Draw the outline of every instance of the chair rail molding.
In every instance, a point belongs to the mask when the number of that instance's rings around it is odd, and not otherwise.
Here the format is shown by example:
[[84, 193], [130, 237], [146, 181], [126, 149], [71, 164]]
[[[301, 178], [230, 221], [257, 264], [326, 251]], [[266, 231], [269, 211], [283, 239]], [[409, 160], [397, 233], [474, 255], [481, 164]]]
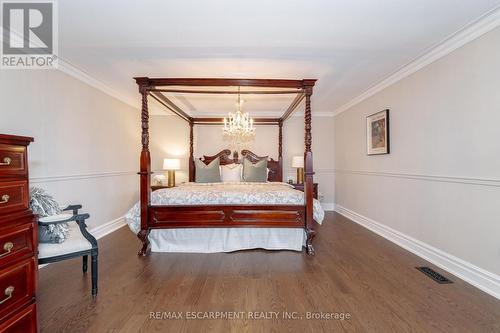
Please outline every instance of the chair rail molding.
[[[314, 172], [316, 173], [314, 174], [330, 174], [335, 173], [335, 169], [329, 168], [315, 168]], [[288, 168], [287, 171], [287, 173], [294, 174], [295, 176], [296, 170], [295, 168]]]
[[429, 175], [423, 174], [401, 173], [390, 172], [368, 171], [356, 170], [340, 169], [336, 169], [333, 171], [337, 174], [343, 174], [360, 175], [369, 176], [388, 177], [408, 179], [426, 181], [456, 183], [471, 185], [487, 186], [500, 187], [500, 179], [488, 178], [459, 177], [457, 176]]
[[96, 173], [74, 174], [70, 175], [48, 176], [34, 177], [30, 178], [30, 183], [32, 184], [52, 182], [79, 180], [97, 178], [118, 177], [122, 176], [126, 176], [137, 175], [137, 171], [119, 171], [115, 172], [106, 172]]
[[335, 211], [356, 223], [366, 228], [418, 256], [447, 271], [461, 279], [491, 295], [500, 300], [500, 276], [472, 264], [439, 249], [413, 238], [374, 220], [353, 211], [338, 204], [335, 204]]

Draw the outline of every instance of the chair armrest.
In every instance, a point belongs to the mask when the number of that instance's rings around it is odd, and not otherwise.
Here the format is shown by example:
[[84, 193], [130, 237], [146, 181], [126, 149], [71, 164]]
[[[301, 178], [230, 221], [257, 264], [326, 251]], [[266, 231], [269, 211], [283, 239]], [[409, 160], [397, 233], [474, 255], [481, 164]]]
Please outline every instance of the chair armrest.
[[65, 223], [73, 221], [75, 221], [79, 224], [81, 222], [85, 223], [84, 222], [84, 220], [89, 218], [89, 214], [80, 214], [76, 215], [73, 215], [70, 217], [69, 218], [60, 220], [43, 222], [44, 221], [38, 221], [38, 224], [42, 226], [47, 226], [61, 223]]
[[85, 222], [90, 216], [87, 212], [83, 214], [79, 214], [73, 215], [67, 219], [47, 222], [38, 222], [39, 225], [44, 226], [74, 221], [78, 224], [80, 231], [86, 240], [87, 239], [91, 244], [93, 253], [95, 252], [97, 255], [98, 247], [97, 241], [94, 236], [90, 234], [87, 230], [87, 226]]
[[61, 210], [63, 211], [67, 211], [72, 210], [73, 214], [73, 215], [77, 215], [78, 214], [78, 210], [82, 208], [82, 205], [78, 204], [76, 205], [69, 205], [65, 208]]
[[81, 215], [76, 215], [76, 219], [75, 220], [79, 226], [80, 231], [84, 237], [85, 238], [91, 243], [93, 251], [97, 251], [94, 253], [97, 253], [98, 246], [97, 241], [93, 235], [88, 232], [87, 227], [85, 220], [89, 218], [91, 216], [88, 214], [79, 214]]

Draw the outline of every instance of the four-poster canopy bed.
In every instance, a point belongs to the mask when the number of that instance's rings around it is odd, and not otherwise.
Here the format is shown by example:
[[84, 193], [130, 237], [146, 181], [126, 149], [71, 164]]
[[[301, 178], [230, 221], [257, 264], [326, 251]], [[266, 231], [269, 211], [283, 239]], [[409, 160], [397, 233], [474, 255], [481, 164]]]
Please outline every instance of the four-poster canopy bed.
[[[314, 255], [313, 241], [316, 227], [313, 217], [313, 166], [311, 122], [311, 98], [316, 80], [312, 79], [296, 80], [265, 79], [183, 78], [158, 78], [136, 77], [135, 80], [138, 85], [142, 100], [141, 120], [142, 124], [142, 149], [140, 157], [140, 229], [137, 234], [142, 243], [139, 255], [147, 255], [150, 251], [149, 232], [154, 229], [193, 228], [231, 228], [240, 227], [263, 228], [303, 228], [306, 234], [306, 250], [309, 255]], [[246, 158], [254, 163], [266, 159], [269, 172], [268, 181], [275, 182], [283, 182], [282, 134], [283, 124], [305, 98], [305, 143], [304, 162], [305, 186], [303, 204], [285, 204], [195, 205], [151, 205], [151, 161], [149, 147], [149, 120], [148, 97], [151, 97], [188, 123], [190, 130], [189, 182], [195, 182], [195, 162], [193, 144], [193, 127], [200, 124], [207, 125], [216, 125], [223, 124], [223, 118], [191, 117], [163, 93], [178, 93], [231, 94], [236, 92], [228, 90], [214, 90], [214, 87], [251, 87], [256, 90], [244, 90], [241, 94], [297, 94], [291, 104], [280, 118], [254, 118], [254, 125], [271, 125], [278, 126], [278, 160], [269, 159], [265, 156], [259, 156], [248, 150], [241, 151], [242, 158]], [[220, 165], [242, 162], [236, 150], [232, 155], [230, 150], [226, 149], [213, 156], [204, 156], [201, 160], [207, 164], [219, 157]], [[210, 87], [210, 90], [203, 90], [202, 87]]]

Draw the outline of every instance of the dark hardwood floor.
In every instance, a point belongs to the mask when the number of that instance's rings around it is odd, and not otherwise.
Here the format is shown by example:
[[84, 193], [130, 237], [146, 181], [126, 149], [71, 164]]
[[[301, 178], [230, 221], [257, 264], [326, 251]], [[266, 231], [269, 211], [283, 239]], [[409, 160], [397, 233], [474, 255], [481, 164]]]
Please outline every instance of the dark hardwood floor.
[[[311, 258], [303, 253], [289, 252], [244, 251], [226, 254], [178, 254], [154, 253], [148, 258], [138, 258], [139, 241], [126, 227], [100, 240], [99, 293], [96, 300], [92, 300], [90, 292], [90, 272], [85, 275], [81, 272], [81, 260], [71, 260], [49, 265], [39, 271], [39, 319], [42, 332], [294, 332], [500, 332], [500, 301], [443, 271], [431, 266], [456, 283], [439, 285], [413, 267], [428, 263], [339, 215], [329, 212], [315, 240], [316, 256]], [[223, 311], [245, 312], [241, 319], [225, 320], [187, 320], [185, 316], [194, 311], [208, 312]], [[350, 315], [350, 320], [306, 320], [306, 312], [345, 313]], [[150, 312], [180, 312], [184, 319], [150, 319]], [[249, 311], [278, 313], [279, 319], [249, 319]], [[304, 317], [300, 319], [282, 319], [284, 312]]]

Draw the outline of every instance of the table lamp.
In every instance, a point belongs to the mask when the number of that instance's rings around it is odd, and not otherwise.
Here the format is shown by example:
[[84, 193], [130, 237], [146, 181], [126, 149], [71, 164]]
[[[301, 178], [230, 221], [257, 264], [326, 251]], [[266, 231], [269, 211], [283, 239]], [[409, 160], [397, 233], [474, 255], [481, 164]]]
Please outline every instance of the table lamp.
[[293, 168], [297, 168], [297, 184], [302, 184], [304, 181], [304, 156], [293, 156], [292, 162], [292, 166]]
[[170, 187], [174, 187], [175, 185], [175, 170], [180, 170], [180, 159], [171, 159], [165, 158], [163, 162], [163, 170], [167, 170], [167, 186]]

